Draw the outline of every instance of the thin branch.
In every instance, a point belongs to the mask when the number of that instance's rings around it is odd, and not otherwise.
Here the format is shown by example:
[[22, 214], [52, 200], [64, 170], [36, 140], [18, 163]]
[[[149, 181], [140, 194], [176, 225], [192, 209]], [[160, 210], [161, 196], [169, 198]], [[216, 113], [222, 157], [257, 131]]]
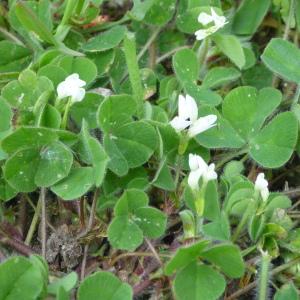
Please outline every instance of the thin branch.
[[[94, 195], [90, 212], [90, 214], [87, 228], [86, 229], [86, 233], [90, 231], [91, 230], [93, 225], [96, 208], [97, 202], [99, 196], [100, 190], [98, 187], [95, 191]], [[84, 247], [84, 251], [83, 256], [81, 268], [81, 273], [80, 277], [82, 281], [83, 280], [85, 276], [85, 271], [87, 259], [89, 245], [87, 243]]]
[[45, 198], [46, 194], [46, 190], [45, 188], [41, 188], [39, 201], [41, 202], [41, 231], [42, 249], [42, 255], [45, 259], [46, 257], [46, 244], [47, 240], [46, 223], [46, 200]]
[[160, 265], [161, 266], [163, 266], [163, 264], [159, 256], [159, 255], [150, 241], [146, 238], [145, 239], [145, 240], [149, 248]]

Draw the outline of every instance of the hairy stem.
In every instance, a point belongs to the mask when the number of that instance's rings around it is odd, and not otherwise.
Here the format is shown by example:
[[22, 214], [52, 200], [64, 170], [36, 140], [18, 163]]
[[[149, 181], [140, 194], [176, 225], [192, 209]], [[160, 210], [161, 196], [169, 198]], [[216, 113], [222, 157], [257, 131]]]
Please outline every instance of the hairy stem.
[[270, 266], [271, 258], [268, 253], [264, 253], [263, 251], [261, 258], [261, 264], [260, 268], [259, 277], [258, 282], [259, 280], [258, 289], [258, 300], [265, 300], [268, 298], [269, 278], [270, 274], [269, 270]]

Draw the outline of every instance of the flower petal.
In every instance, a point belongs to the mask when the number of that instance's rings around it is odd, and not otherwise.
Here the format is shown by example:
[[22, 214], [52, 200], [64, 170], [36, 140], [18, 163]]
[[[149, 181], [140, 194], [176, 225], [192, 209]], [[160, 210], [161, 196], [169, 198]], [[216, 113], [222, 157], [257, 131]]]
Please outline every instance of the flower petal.
[[66, 86], [65, 81], [64, 81], [60, 83], [59, 83], [57, 87], [58, 100], [59, 99], [61, 99], [66, 97], [69, 96], [67, 92], [68, 90]]
[[197, 120], [198, 116], [198, 107], [196, 101], [190, 95], [186, 95], [186, 103], [188, 111], [189, 118], [192, 122], [193, 123]]
[[269, 196], [269, 192], [268, 188], [265, 188], [260, 191], [262, 199], [264, 200], [262, 201], [266, 201], [267, 200]]
[[186, 99], [183, 95], [179, 95], [178, 102], [178, 115], [181, 119], [186, 120], [190, 117], [189, 114], [189, 110]]
[[211, 180], [213, 180], [217, 179], [217, 173], [215, 171], [215, 163], [214, 165], [213, 163], [209, 165], [206, 171], [203, 176], [207, 182]]
[[177, 116], [178, 117], [175, 117], [171, 122], [170, 120], [170, 125], [178, 132], [179, 132], [185, 129], [189, 126], [191, 125], [191, 121], [187, 121]]
[[265, 174], [263, 173], [259, 173], [256, 179], [255, 184], [255, 189], [260, 191], [268, 187], [268, 182], [265, 178]]
[[72, 95], [72, 101], [74, 102], [78, 102], [82, 101], [85, 96], [85, 89], [81, 88], [79, 88], [73, 91], [75, 92]]
[[205, 29], [201, 29], [195, 32], [196, 38], [198, 40], [202, 40], [206, 38], [207, 37], [213, 33], [209, 32], [209, 30]]
[[195, 171], [191, 171], [188, 177], [188, 183], [190, 187], [194, 190], [198, 190], [199, 188], [199, 180], [202, 175], [202, 170], [198, 169]]
[[213, 21], [214, 21], [213, 16], [208, 14], [204, 12], [201, 12], [198, 17], [198, 22], [202, 24], [202, 25], [206, 25]]
[[219, 29], [223, 27], [227, 22], [226, 23], [226, 18], [223, 16], [219, 16], [212, 7], [211, 10], [212, 18], [215, 24], [218, 28]]
[[194, 124], [193, 122], [192, 126], [189, 129], [188, 133], [190, 137], [193, 137], [215, 126], [216, 126], [217, 116], [215, 115], [209, 115], [207, 116], [199, 118]]
[[189, 154], [189, 166], [192, 172], [193, 171], [194, 171], [198, 169], [199, 167], [197, 156], [198, 155], [193, 154]]

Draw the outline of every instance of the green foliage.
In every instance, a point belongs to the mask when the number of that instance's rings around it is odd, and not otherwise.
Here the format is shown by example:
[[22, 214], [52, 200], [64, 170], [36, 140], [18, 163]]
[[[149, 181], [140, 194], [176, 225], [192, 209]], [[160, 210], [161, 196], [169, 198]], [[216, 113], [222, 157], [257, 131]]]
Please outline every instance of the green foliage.
[[108, 229], [108, 237], [111, 243], [115, 248], [133, 251], [143, 242], [143, 236], [151, 238], [157, 238], [165, 232], [167, 218], [162, 212], [155, 208], [148, 206], [148, 196], [143, 192], [136, 189], [130, 189], [125, 191], [116, 204], [114, 211], [115, 217], [110, 225]]
[[[257, 281], [259, 299], [266, 299], [270, 274], [278, 288], [274, 293], [274, 300], [298, 299], [300, 249], [297, 206], [300, 142], [298, 135], [300, 121], [299, 96], [300, 75], [298, 42], [300, 13], [298, 1], [266, 0], [221, 1], [217, 0], [134, 0], [130, 6], [127, 1], [78, 0], [74, 1], [41, 0], [35, 1], [8, 0], [0, 3], [0, 257], [0, 299], [96, 299], [111, 300], [158, 297], [163, 299], [194, 300], [215, 300], [238, 292], [241, 298], [250, 298], [245, 294]], [[246, 262], [262, 254], [262, 266], [247, 264], [247, 273], [244, 277]], [[31, 254], [46, 249], [45, 259]], [[199, 133], [191, 138], [192, 129]], [[19, 252], [27, 256], [12, 256]]]
[[82, 283], [78, 291], [78, 299], [83, 300], [94, 299], [121, 300], [121, 299], [128, 300], [132, 299], [132, 291], [131, 287], [127, 284], [122, 282], [117, 278], [113, 275], [108, 272], [97, 272], [85, 279]]

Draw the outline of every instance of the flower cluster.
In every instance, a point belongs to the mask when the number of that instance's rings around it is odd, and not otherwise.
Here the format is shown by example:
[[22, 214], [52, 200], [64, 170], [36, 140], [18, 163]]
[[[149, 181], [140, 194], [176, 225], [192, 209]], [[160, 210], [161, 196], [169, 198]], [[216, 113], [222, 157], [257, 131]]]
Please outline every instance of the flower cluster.
[[217, 117], [216, 115], [210, 115], [203, 117], [198, 118], [198, 109], [197, 105], [195, 101], [192, 97], [188, 95], [184, 96], [180, 95], [178, 102], [178, 115], [169, 124], [178, 132], [185, 130], [187, 130], [187, 135], [191, 138], [215, 126], [216, 125]]
[[264, 202], [265, 201], [269, 198], [268, 182], [265, 178], [265, 175], [263, 173], [259, 173], [256, 179], [255, 184], [255, 190], [259, 192]]
[[57, 89], [58, 99], [62, 99], [67, 97], [71, 97], [71, 101], [74, 102], [78, 102], [82, 101], [85, 95], [85, 89], [83, 88], [86, 84], [86, 82], [80, 79], [78, 73], [73, 73], [75, 74], [70, 75], [62, 82], [58, 84]]
[[217, 179], [217, 174], [215, 171], [215, 166], [213, 163], [209, 165], [205, 162], [201, 156], [193, 154], [189, 154], [189, 166], [191, 171], [188, 177], [188, 183], [192, 190], [196, 190], [196, 192], [199, 188], [199, 181], [202, 176], [202, 178], [205, 185], [208, 181]]
[[227, 23], [226, 18], [223, 16], [219, 16], [212, 7], [211, 10], [211, 14], [208, 14], [204, 12], [200, 13], [199, 17], [198, 18], [198, 22], [205, 26], [209, 24], [209, 23], [213, 23], [215, 24], [205, 29], [201, 29], [195, 32], [196, 38], [198, 40], [202, 40], [214, 33], [218, 31], [221, 28]]

